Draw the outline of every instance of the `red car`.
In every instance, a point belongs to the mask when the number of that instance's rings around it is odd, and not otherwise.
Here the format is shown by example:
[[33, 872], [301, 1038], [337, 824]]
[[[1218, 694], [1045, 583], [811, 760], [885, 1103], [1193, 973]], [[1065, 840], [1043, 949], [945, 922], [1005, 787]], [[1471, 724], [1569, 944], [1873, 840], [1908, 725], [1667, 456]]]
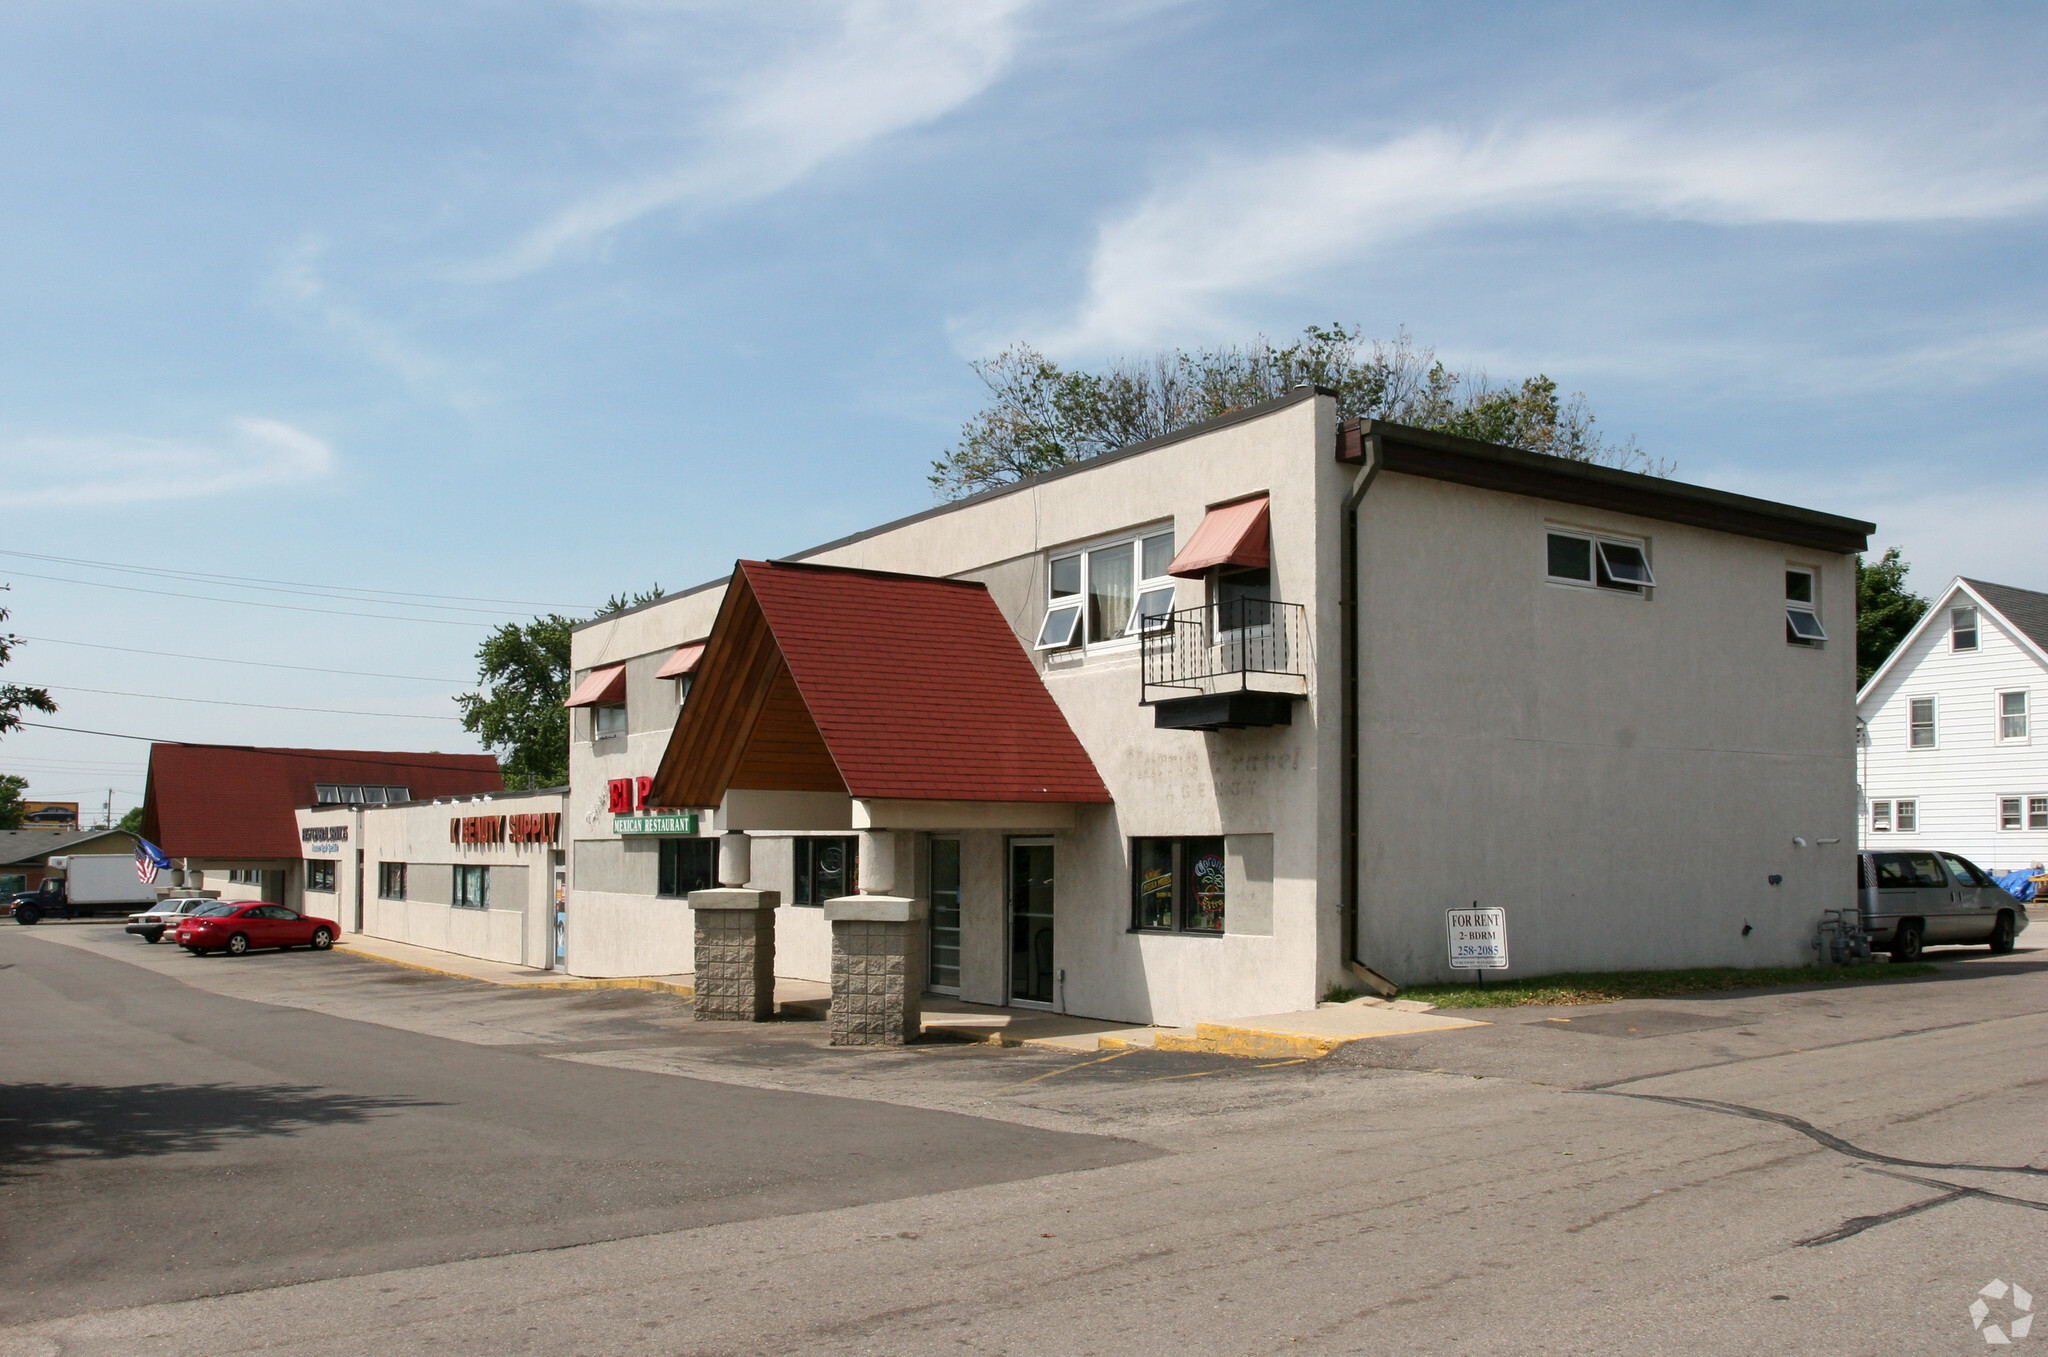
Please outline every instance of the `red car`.
[[217, 950], [238, 956], [254, 948], [274, 947], [281, 949], [304, 945], [316, 950], [328, 950], [340, 930], [334, 921], [304, 916], [280, 905], [256, 903], [224, 902], [202, 907], [178, 923], [175, 938], [179, 945], [196, 954]]

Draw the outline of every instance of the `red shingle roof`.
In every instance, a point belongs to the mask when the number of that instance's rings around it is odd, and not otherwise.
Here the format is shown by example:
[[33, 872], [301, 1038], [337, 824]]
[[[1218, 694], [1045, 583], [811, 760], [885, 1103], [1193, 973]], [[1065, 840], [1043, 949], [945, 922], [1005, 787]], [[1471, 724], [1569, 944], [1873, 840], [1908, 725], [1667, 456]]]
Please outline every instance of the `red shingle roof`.
[[851, 795], [857, 798], [1015, 802], [1108, 803], [1111, 794], [1003, 615], [980, 583], [782, 562], [742, 561], [739, 566], [815, 725]]
[[414, 799], [502, 791], [503, 783], [496, 759], [488, 754], [436, 754], [401, 752], [314, 750], [159, 744], [152, 746], [144, 806], [143, 835], [173, 857], [233, 859], [299, 858], [301, 850], [294, 809], [314, 804], [316, 783], [406, 786]]

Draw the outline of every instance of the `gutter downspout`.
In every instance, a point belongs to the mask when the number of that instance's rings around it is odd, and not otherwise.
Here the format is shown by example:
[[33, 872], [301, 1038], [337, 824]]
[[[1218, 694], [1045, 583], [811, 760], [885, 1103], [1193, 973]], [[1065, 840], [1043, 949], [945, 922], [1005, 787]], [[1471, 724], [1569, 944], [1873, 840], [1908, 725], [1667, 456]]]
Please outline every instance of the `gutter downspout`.
[[1341, 725], [1342, 752], [1340, 762], [1341, 871], [1340, 906], [1343, 961], [1346, 970], [1383, 996], [1393, 997], [1399, 988], [1358, 961], [1361, 773], [1360, 750], [1358, 512], [1383, 463], [1378, 433], [1361, 435], [1361, 467], [1342, 506], [1340, 519], [1342, 559], [1340, 563]]

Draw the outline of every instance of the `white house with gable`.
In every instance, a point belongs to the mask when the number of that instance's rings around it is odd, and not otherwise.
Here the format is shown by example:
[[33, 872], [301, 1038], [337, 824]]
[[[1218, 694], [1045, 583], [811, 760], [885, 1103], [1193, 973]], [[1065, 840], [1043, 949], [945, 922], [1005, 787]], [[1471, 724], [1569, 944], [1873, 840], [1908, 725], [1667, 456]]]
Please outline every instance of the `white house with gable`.
[[1959, 853], [1999, 875], [2048, 861], [2048, 728], [2043, 727], [2042, 704], [2048, 701], [2048, 594], [1958, 577], [1866, 685], [1858, 697], [1862, 843], [1868, 848], [1928, 846]]

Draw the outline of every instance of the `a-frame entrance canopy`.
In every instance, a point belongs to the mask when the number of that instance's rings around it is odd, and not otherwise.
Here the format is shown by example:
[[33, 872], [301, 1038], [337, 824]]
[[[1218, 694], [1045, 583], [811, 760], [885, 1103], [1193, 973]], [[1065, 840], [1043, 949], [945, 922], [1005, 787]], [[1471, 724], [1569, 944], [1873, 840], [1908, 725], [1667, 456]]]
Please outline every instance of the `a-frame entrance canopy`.
[[732, 790], [837, 793], [861, 801], [1107, 804], [1112, 797], [985, 585], [973, 582], [785, 562], [741, 561], [737, 565], [653, 785], [659, 805], [716, 808]]

